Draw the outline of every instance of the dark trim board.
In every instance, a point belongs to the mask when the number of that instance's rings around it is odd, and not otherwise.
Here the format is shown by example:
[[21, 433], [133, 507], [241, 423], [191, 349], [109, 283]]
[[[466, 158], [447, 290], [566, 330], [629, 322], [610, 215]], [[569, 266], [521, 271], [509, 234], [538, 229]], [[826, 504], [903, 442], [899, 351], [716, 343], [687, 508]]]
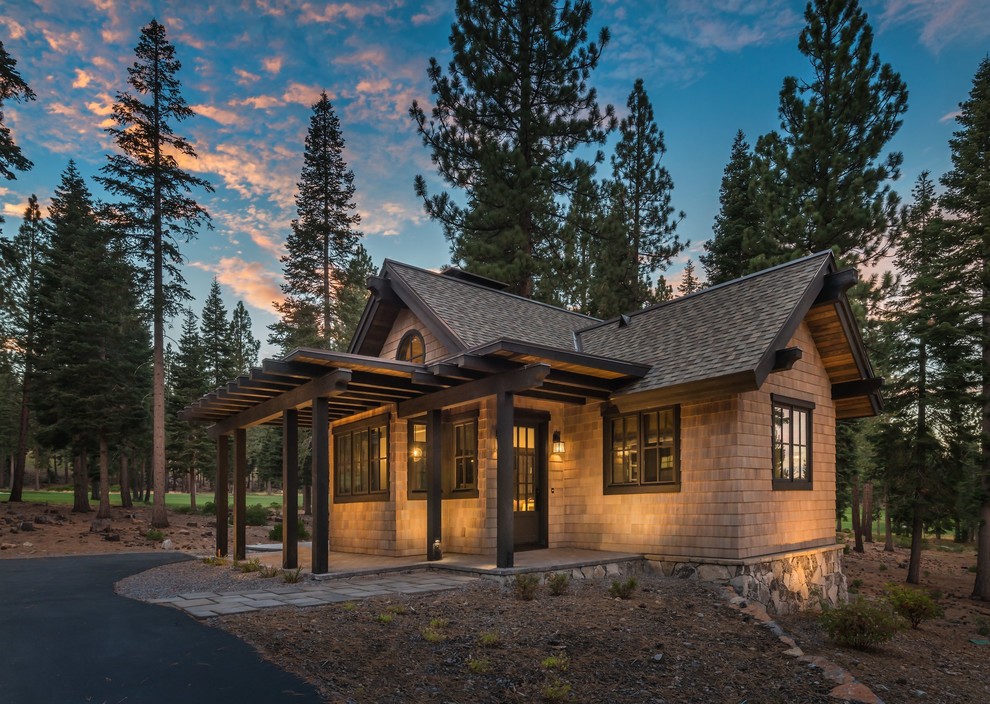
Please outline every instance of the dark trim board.
[[486, 396], [532, 389], [540, 386], [551, 370], [548, 364], [534, 364], [516, 370], [495, 375], [439, 391], [400, 403], [398, 407], [398, 416], [402, 418], [416, 415], [425, 411], [452, 406]]

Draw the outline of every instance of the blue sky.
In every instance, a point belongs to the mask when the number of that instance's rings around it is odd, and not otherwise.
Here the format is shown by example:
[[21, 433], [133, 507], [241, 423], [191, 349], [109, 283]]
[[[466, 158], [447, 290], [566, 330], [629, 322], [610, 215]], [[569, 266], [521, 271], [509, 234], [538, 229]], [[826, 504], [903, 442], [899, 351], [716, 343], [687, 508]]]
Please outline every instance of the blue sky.
[[[414, 98], [429, 106], [428, 59], [449, 62], [448, 38], [454, 0], [382, 0], [333, 3], [269, 0], [147, 2], [140, 0], [7, 0], [0, 8], [0, 39], [37, 95], [35, 103], [4, 105], [5, 120], [35, 169], [0, 187], [4, 234], [15, 232], [30, 193], [46, 204], [68, 159], [75, 158], [84, 176], [95, 176], [113, 148], [104, 132], [115, 93], [123, 89], [141, 27], [154, 17], [164, 24], [182, 63], [183, 94], [198, 115], [177, 128], [194, 143], [200, 159], [183, 165], [214, 184], [216, 193], [199, 195], [216, 228], [183, 247], [186, 274], [198, 313], [213, 275], [219, 279], [229, 309], [240, 299], [249, 306], [257, 338], [266, 339], [281, 276], [279, 258], [294, 210], [294, 197], [311, 106], [326, 89], [339, 115], [347, 144], [345, 158], [353, 169], [365, 243], [377, 265], [386, 256], [429, 268], [449, 263], [449, 249], [437, 225], [426, 218], [411, 188], [415, 174], [425, 174], [433, 191], [441, 187], [406, 111]], [[590, 30], [608, 26], [613, 37], [592, 80], [603, 103], [613, 103], [621, 115], [634, 80], [642, 76], [668, 147], [664, 161], [674, 180], [673, 206], [687, 214], [679, 229], [693, 244], [667, 277], [675, 279], [686, 257], [697, 259], [717, 211], [720, 180], [735, 130], [742, 128], [750, 139], [777, 127], [777, 97], [784, 75], [806, 76], [807, 63], [797, 50], [804, 3], [768, 0], [733, 0], [650, 2], [597, 0]], [[985, 0], [864, 0], [875, 35], [874, 49], [901, 74], [910, 92], [909, 111], [891, 148], [904, 152], [903, 176], [895, 186], [906, 198], [917, 175], [927, 169], [937, 178], [950, 167], [948, 144], [959, 102], [967, 97], [976, 68], [990, 47], [990, 7]]]

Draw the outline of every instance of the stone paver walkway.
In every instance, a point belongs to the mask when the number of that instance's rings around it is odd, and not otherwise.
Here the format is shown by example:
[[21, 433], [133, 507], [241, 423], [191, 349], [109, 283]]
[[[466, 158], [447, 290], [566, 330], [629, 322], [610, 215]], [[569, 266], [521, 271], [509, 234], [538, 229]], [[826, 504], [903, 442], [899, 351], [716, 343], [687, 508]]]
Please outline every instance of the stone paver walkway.
[[478, 577], [456, 574], [440, 574], [430, 571], [393, 574], [381, 576], [363, 577], [325, 582], [309, 582], [294, 584], [273, 583], [271, 587], [234, 592], [215, 593], [211, 592], [189, 593], [170, 598], [153, 600], [152, 603], [176, 607], [199, 619], [223, 615], [255, 611], [260, 609], [288, 606], [302, 607], [323, 605], [392, 594], [414, 594], [454, 589], [475, 581]]

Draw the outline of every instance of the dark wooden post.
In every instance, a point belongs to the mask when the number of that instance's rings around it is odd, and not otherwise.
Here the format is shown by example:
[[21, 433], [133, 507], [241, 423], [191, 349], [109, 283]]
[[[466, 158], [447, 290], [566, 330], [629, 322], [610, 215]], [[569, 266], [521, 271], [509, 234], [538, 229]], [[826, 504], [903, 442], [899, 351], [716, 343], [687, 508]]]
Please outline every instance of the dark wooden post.
[[228, 556], [228, 477], [229, 455], [229, 440], [227, 435], [219, 435], [217, 439], [217, 460], [214, 499], [216, 514], [216, 557], [224, 557]]
[[329, 451], [329, 403], [327, 398], [317, 398], [313, 400], [312, 413], [312, 497], [314, 520], [313, 525], [312, 558], [311, 570], [313, 574], [326, 574], [328, 569], [329, 513], [329, 478], [330, 474]]
[[234, 537], [234, 560], [246, 560], [246, 442], [246, 428], [237, 428], [234, 433]]
[[513, 568], [514, 560], [513, 546], [514, 538], [513, 496], [514, 492], [514, 455], [513, 440], [514, 418], [514, 394], [510, 392], [498, 392], [496, 396], [496, 443], [497, 459], [496, 463], [497, 485], [497, 558], [496, 563], [498, 568]]
[[298, 410], [290, 409], [283, 413], [283, 461], [282, 478], [283, 500], [282, 520], [283, 534], [283, 569], [294, 569], [298, 568]]
[[427, 456], [427, 495], [426, 499], [427, 509], [427, 561], [442, 560], [442, 518], [441, 447], [441, 409], [435, 409], [427, 412], [427, 435], [428, 439]]

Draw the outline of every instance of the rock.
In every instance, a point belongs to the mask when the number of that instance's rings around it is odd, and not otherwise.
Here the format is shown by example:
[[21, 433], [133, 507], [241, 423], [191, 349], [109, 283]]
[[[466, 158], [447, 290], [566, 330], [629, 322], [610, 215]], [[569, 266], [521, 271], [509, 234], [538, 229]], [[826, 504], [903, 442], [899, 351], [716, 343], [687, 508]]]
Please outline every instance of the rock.
[[655, 662], [659, 662], [663, 660], [664, 655], [661, 653], [657, 653], [653, 655], [652, 660]]
[[33, 523], [29, 521], [22, 521], [19, 526], [19, 530], [26, 532], [35, 530], [35, 527]]
[[17, 544], [11, 543], [4, 543], [0, 544], [0, 550], [4, 550], [13, 549], [17, 547]]
[[106, 532], [104, 535], [104, 540], [111, 542], [120, 542], [120, 537], [119, 533], [113, 532]]
[[90, 524], [90, 532], [95, 533], [104, 533], [111, 529], [112, 524], [112, 520], [108, 518], [94, 518]]
[[791, 657], [800, 658], [805, 654], [801, 648], [795, 646], [795, 647], [789, 649], [784, 651], [784, 655]]
[[836, 699], [847, 702], [855, 702], [861, 704], [882, 704], [882, 701], [866, 686], [858, 682], [852, 682], [840, 685], [829, 692], [829, 696]]
[[173, 548], [173, 543], [171, 539], [166, 539], [161, 543], [161, 548], [164, 550], [172, 550]]
[[34, 547], [32, 542], [25, 542], [21, 544], [22, 547], [29, 548]]
[[46, 514], [42, 514], [34, 517], [34, 523], [39, 524], [48, 524], [52, 522], [50, 518]]

